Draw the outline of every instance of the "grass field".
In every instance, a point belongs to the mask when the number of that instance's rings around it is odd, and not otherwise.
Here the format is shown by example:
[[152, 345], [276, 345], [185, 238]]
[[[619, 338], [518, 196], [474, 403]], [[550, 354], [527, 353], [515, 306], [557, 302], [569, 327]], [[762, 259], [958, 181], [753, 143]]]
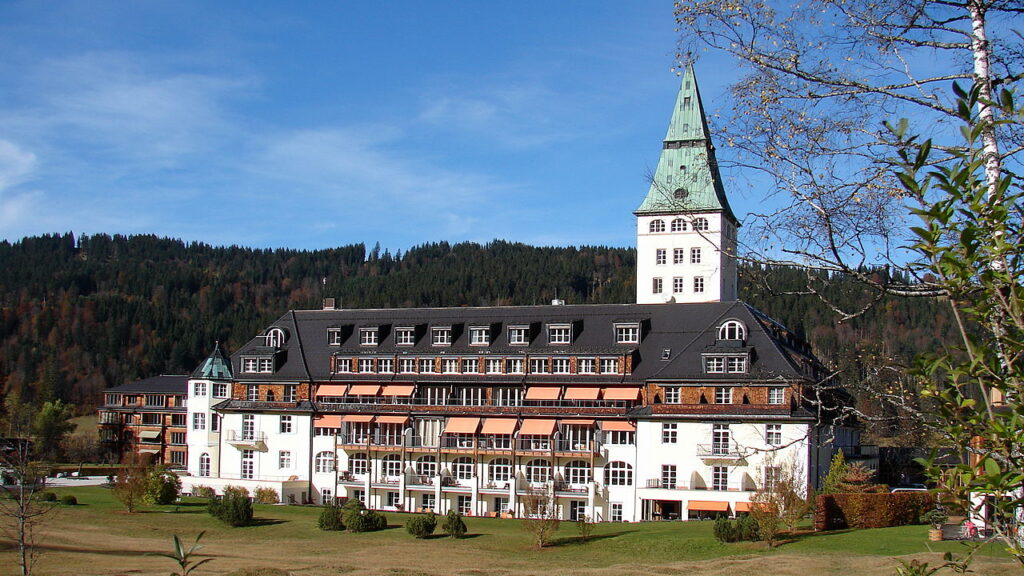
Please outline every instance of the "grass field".
[[[404, 531], [405, 514], [388, 514], [391, 527], [383, 532], [361, 534], [325, 533], [315, 528], [319, 510], [311, 507], [256, 506], [257, 526], [230, 529], [206, 514], [204, 502], [196, 500], [170, 506], [150, 507], [131, 515], [124, 513], [106, 488], [86, 487], [54, 490], [77, 496], [80, 506], [58, 508], [41, 530], [42, 553], [35, 573], [56, 576], [90, 574], [102, 575], [167, 574], [174, 566], [172, 561], [149, 554], [169, 551], [173, 533], [190, 543], [201, 530], [206, 532], [202, 554], [215, 559], [198, 570], [198, 574], [247, 574], [246, 568], [275, 568], [296, 575], [426, 575], [501, 576], [540, 575], [743, 574], [747, 575], [894, 574], [895, 557], [915, 557], [938, 564], [943, 551], [961, 551], [962, 545], [947, 542], [928, 545], [925, 526], [804, 535], [769, 551], [760, 543], [721, 544], [713, 539], [711, 522], [618, 524], [598, 524], [590, 542], [579, 542], [574, 523], [563, 523], [554, 546], [536, 551], [518, 521], [468, 518], [469, 537], [458, 541], [440, 537], [416, 541]], [[982, 550], [973, 567], [979, 574], [1021, 574], [996, 544]], [[16, 574], [16, 558], [8, 540], [0, 544], [0, 574]]]

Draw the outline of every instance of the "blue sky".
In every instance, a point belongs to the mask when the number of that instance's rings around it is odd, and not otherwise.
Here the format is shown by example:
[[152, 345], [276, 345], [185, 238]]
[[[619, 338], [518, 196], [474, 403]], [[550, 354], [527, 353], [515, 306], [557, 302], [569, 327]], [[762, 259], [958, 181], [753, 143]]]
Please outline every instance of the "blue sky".
[[[647, 191], [646, 175], [655, 165], [679, 83], [673, 72], [675, 37], [671, 2], [307, 2], [88, 2], [7, 2], [0, 4], [0, 192], [0, 238], [12, 240], [50, 232], [154, 234], [223, 245], [315, 249], [359, 242], [401, 250], [423, 242], [503, 239], [538, 245], [634, 245], [634, 210]], [[704, 56], [696, 69], [708, 113], [728, 109], [724, 88], [737, 74], [733, 63]], [[735, 185], [729, 192], [738, 215], [759, 198]]]

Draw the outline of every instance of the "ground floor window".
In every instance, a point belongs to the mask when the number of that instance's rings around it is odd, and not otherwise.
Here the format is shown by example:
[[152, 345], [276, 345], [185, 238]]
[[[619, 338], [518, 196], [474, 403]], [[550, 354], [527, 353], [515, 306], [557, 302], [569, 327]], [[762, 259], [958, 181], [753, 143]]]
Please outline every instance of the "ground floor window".
[[397, 508], [400, 503], [400, 496], [399, 492], [391, 491], [386, 493], [386, 504], [388, 507]]
[[569, 503], [569, 513], [571, 521], [578, 521], [586, 516], [586, 502], [579, 500], [571, 500]]
[[509, 499], [505, 497], [494, 497], [494, 512], [500, 513], [509, 512]]
[[472, 511], [472, 497], [468, 495], [458, 495], [457, 500], [458, 513], [464, 515], [471, 515]]
[[185, 465], [185, 459], [186, 453], [183, 451], [170, 451], [170, 458], [171, 464], [178, 465]]
[[434, 510], [436, 503], [435, 494], [428, 493], [421, 496], [421, 507], [425, 509], [429, 509]]
[[610, 521], [615, 522], [623, 522], [623, 503], [610, 503]]
[[333, 499], [333, 490], [325, 488], [321, 490], [321, 503], [325, 505], [330, 504]]

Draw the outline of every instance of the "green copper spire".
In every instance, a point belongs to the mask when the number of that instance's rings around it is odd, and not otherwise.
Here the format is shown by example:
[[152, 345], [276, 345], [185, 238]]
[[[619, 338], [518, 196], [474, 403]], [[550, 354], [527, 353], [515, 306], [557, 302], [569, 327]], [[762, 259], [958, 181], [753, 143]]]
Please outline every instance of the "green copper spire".
[[692, 65], [688, 65], [683, 75], [675, 106], [653, 181], [646, 197], [634, 215], [668, 214], [704, 211], [722, 211], [727, 218], [736, 222], [724, 192], [706, 119]]
[[215, 345], [215, 349], [192, 374], [192, 378], [212, 380], [230, 380], [232, 377], [232, 371], [229, 362], [224, 357], [220, 349], [219, 342]]

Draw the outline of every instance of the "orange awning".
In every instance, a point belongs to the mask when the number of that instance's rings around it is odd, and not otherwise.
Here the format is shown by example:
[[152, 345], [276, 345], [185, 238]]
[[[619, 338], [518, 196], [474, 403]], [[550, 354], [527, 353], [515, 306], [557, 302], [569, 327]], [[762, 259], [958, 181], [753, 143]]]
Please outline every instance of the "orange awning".
[[374, 415], [362, 414], [350, 414], [342, 417], [341, 420], [342, 422], [351, 423], [365, 423], [372, 422], [374, 418]]
[[640, 395], [640, 388], [604, 388], [603, 397], [606, 400], [636, 400]]
[[384, 415], [376, 417], [376, 422], [379, 424], [405, 424], [409, 420], [409, 416], [395, 415]]
[[560, 387], [528, 387], [525, 399], [528, 400], [557, 400], [560, 393]]
[[564, 425], [585, 426], [594, 426], [595, 420], [593, 419], [562, 419], [560, 423]]
[[625, 421], [619, 421], [601, 421], [600, 424], [601, 429], [605, 431], [626, 432], [636, 432], [636, 427], [632, 423]]
[[344, 396], [348, 385], [346, 384], [329, 384], [327, 385], [320, 385], [317, 390], [316, 396]]
[[323, 415], [317, 417], [314, 422], [314, 428], [340, 428], [342, 420], [342, 416], [338, 415]]
[[742, 512], [750, 512], [751, 504], [750, 502], [736, 502], [735, 505], [735, 512], [739, 513]]
[[414, 385], [410, 384], [401, 384], [399, 385], [385, 385], [381, 395], [383, 396], [406, 397], [412, 396], [414, 388]]
[[381, 388], [381, 385], [371, 384], [352, 384], [348, 392], [349, 395], [358, 395], [373, 396], [377, 395]]
[[688, 510], [696, 511], [719, 512], [728, 512], [729, 505], [728, 502], [690, 500], [688, 503]]
[[600, 392], [600, 388], [594, 387], [568, 387], [563, 399], [568, 400], [597, 400]]
[[449, 419], [443, 433], [450, 434], [450, 433], [467, 434], [475, 434], [480, 422], [480, 418], [474, 417], [454, 417]]
[[514, 433], [518, 420], [513, 418], [487, 418], [484, 422], [481, 432], [483, 434], [510, 435]]
[[548, 419], [525, 419], [520, 428], [520, 435], [551, 436], [554, 432], [556, 425], [556, 421]]

